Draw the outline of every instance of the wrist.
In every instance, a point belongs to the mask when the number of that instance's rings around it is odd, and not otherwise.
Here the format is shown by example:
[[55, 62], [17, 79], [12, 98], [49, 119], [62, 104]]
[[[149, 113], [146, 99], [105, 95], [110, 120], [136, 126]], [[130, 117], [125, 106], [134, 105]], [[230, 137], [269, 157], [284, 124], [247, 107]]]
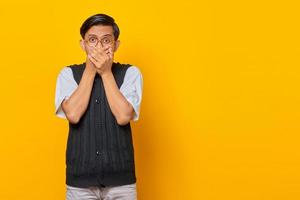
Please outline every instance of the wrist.
[[92, 78], [90, 79], [94, 79], [97, 73], [97, 72], [91, 69], [85, 69], [84, 72], [85, 75], [86, 73], [86, 76]]
[[95, 75], [97, 71], [96, 70], [96, 69], [91, 62], [86, 62], [85, 70], [83, 71], [86, 71], [88, 74]]
[[103, 80], [104, 79], [108, 78], [112, 76], [113, 76], [112, 71], [110, 70], [106, 70], [108, 71], [105, 71], [100, 74]]

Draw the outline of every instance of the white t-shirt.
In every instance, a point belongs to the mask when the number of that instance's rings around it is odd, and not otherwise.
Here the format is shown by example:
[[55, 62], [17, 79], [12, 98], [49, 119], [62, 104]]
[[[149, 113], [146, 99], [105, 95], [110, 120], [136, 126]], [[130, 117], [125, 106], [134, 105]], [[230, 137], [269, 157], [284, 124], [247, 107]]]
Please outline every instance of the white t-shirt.
[[[127, 100], [132, 106], [135, 112], [134, 116], [133, 121], [137, 121], [139, 118], [140, 106], [142, 98], [143, 78], [141, 73], [137, 66], [130, 66], [127, 70], [125, 74], [124, 80], [120, 88], [120, 91]], [[58, 117], [66, 119], [65, 114], [62, 109], [61, 104], [63, 100], [69, 98], [78, 86], [78, 85], [73, 76], [72, 68], [68, 67], [64, 67], [59, 73], [56, 84], [55, 99], [55, 113]]]

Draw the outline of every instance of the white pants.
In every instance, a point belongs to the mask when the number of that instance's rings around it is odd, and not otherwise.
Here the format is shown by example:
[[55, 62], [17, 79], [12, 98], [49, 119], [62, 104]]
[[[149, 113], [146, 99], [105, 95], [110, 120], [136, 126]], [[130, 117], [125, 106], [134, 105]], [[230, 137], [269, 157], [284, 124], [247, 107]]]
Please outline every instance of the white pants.
[[73, 187], [73, 186], [66, 185], [67, 190], [66, 193], [66, 200], [135, 200], [137, 199], [136, 190], [136, 183], [125, 185], [120, 186], [106, 187], [99, 187], [93, 186], [86, 188]]

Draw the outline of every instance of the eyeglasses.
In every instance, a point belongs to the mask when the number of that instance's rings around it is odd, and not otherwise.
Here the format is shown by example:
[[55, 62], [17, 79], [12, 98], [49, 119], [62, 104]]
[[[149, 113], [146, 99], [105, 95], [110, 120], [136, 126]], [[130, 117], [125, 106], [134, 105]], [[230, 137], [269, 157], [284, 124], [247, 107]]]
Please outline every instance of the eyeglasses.
[[85, 40], [86, 41], [88, 45], [96, 47], [98, 45], [99, 41], [100, 43], [102, 46], [102, 47], [106, 47], [112, 45], [114, 42], [114, 40], [112, 36], [104, 36], [104, 37], [100, 39], [95, 36], [90, 36], [92, 37], [89, 37], [87, 41]]

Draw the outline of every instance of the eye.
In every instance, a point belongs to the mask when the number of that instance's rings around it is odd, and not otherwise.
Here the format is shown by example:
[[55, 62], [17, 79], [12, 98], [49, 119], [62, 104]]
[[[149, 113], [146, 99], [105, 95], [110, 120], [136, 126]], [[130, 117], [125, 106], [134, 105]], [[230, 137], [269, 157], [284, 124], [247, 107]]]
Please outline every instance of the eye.
[[111, 43], [111, 39], [109, 38], [103, 38], [102, 42], [106, 44], [107, 44]]
[[94, 37], [90, 37], [89, 40], [89, 42], [94, 43], [98, 40]]

